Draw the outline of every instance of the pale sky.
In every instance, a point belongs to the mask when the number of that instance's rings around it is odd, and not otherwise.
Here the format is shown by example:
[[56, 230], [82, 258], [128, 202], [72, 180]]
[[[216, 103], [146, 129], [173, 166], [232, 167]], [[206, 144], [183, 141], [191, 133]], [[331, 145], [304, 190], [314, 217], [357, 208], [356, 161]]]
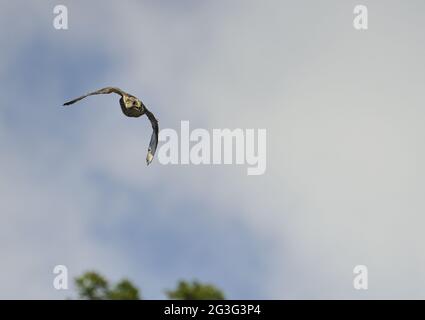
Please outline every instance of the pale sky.
[[[245, 1], [92, 1], [88, 4], [72, 1], [1, 1], [0, 19], [0, 147], [0, 298], [53, 299], [75, 296], [74, 290], [58, 291], [53, 288], [53, 266], [60, 264], [67, 265], [71, 278], [93, 268], [114, 281], [127, 276], [140, 287], [145, 298], [159, 299], [182, 278], [214, 283], [232, 299], [326, 299], [425, 298], [425, 196], [425, 140], [424, 117], [425, 86], [424, 1]], [[189, 120], [192, 128], [267, 128], [267, 172], [261, 176], [246, 176], [246, 167], [233, 165], [211, 166], [144, 164], [151, 128], [146, 118], [128, 119], [121, 114], [116, 96], [93, 97], [65, 110], [62, 103], [81, 94], [106, 86], [117, 86], [141, 98], [159, 119], [161, 128], [179, 129], [181, 120]], [[360, 292], [353, 288], [353, 267], [360, 264], [369, 267], [369, 290]], [[369, 10], [369, 30], [360, 32], [353, 28], [354, 6], [364, 4]], [[53, 8], [57, 3], [68, 6], [69, 30], [53, 29]]]

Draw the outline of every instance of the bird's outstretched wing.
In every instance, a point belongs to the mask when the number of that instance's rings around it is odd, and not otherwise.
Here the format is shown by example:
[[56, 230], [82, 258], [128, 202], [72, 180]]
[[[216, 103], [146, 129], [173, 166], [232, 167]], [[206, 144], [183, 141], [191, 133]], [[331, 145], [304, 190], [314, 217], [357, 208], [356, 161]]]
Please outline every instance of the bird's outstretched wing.
[[106, 94], [115, 93], [120, 95], [121, 96], [125, 95], [126, 93], [120, 89], [115, 87], [107, 87], [96, 91], [88, 93], [84, 95], [73, 100], [67, 102], [62, 105], [67, 106], [79, 101], [87, 97], [88, 96], [102, 94]]
[[145, 113], [151, 123], [153, 131], [152, 133], [147, 155], [146, 160], [148, 166], [152, 161], [157, 148], [158, 142], [158, 134], [159, 128], [157, 119], [155, 117], [149, 110], [145, 109]]

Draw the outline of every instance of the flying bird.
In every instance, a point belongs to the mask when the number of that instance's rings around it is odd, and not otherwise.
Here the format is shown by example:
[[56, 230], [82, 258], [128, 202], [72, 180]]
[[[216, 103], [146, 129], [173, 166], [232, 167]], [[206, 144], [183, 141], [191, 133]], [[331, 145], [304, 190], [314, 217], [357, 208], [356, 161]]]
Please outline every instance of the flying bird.
[[155, 152], [157, 148], [158, 140], [158, 132], [159, 128], [157, 119], [155, 117], [146, 107], [141, 100], [134, 96], [125, 92], [118, 88], [114, 87], [107, 87], [102, 89], [92, 92], [86, 94], [82, 96], [67, 102], [62, 105], [64, 106], [68, 106], [73, 104], [87, 97], [92, 95], [105, 94], [115, 93], [121, 96], [119, 101], [122, 111], [126, 116], [131, 117], [139, 117], [143, 115], [147, 116], [151, 123], [153, 131], [151, 137], [150, 141], [147, 155], [146, 160], [148, 166], [151, 163], [154, 157]]

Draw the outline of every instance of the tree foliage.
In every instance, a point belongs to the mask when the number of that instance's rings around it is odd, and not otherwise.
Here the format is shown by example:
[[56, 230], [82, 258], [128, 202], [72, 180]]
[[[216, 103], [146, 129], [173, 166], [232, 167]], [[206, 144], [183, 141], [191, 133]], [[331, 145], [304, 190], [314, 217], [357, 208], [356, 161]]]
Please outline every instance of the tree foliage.
[[107, 280], [101, 275], [96, 272], [91, 271], [85, 273], [79, 277], [75, 278], [75, 285], [80, 299], [93, 300], [136, 300], [140, 299], [139, 295], [139, 291], [128, 279], [124, 279], [119, 282], [111, 288]]
[[108, 292], [108, 299], [113, 300], [138, 300], [140, 299], [139, 295], [139, 291], [129, 280], [125, 279], [124, 279], [117, 283], [113, 289]]
[[[75, 279], [75, 285], [80, 299], [91, 300], [137, 300], [141, 299], [139, 295], [139, 290], [132, 282], [126, 279], [121, 280], [112, 286], [109, 284], [108, 280], [98, 273], [93, 271], [90, 271], [83, 274]], [[174, 290], [166, 290], [166, 295], [169, 299], [190, 300], [221, 300], [225, 299], [223, 292], [212, 284], [203, 284], [196, 280], [190, 282], [188, 281], [180, 280]]]
[[177, 285], [176, 290], [167, 290], [166, 294], [169, 299], [194, 300], [221, 300], [225, 299], [224, 295], [222, 291], [211, 284], [203, 284], [195, 280], [191, 282], [180, 280]]

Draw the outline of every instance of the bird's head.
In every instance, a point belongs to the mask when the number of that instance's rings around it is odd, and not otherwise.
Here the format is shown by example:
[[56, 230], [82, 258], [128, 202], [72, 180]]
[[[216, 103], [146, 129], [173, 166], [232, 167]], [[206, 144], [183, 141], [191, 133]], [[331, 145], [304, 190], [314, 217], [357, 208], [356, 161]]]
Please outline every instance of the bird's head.
[[135, 97], [131, 96], [125, 96], [124, 98], [124, 102], [127, 108], [140, 108], [141, 106], [141, 101]]

